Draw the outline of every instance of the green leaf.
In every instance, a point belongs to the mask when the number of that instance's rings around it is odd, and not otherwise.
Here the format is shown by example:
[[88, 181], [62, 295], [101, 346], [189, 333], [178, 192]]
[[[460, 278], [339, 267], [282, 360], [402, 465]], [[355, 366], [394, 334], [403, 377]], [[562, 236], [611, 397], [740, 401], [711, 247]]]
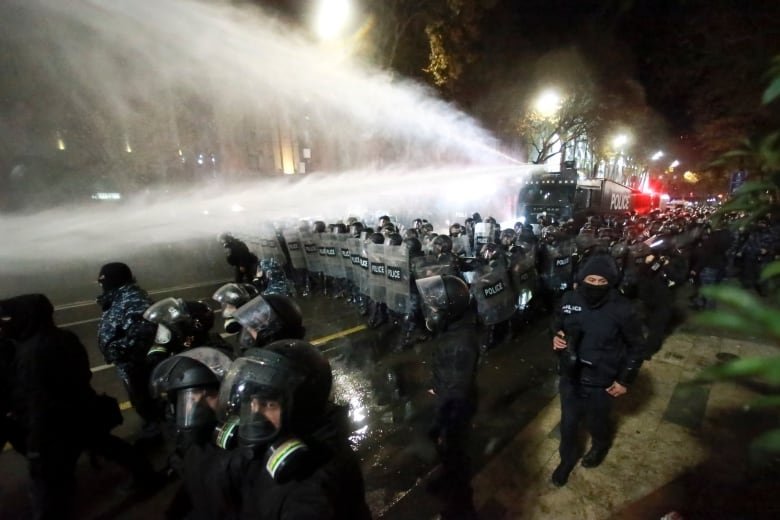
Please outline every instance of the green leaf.
[[772, 395], [770, 396], [763, 396], [753, 400], [747, 405], [747, 409], [763, 409], [776, 407], [780, 407], [780, 395]]
[[774, 261], [767, 265], [762, 271], [760, 279], [763, 281], [765, 281], [776, 276], [780, 276], [780, 261]]
[[751, 377], [759, 378], [769, 384], [776, 385], [780, 384], [780, 357], [767, 357], [763, 358], [755, 357], [740, 359], [726, 363], [706, 368], [693, 380], [698, 383], [739, 379], [743, 379]]
[[752, 442], [752, 448], [756, 450], [775, 453], [780, 451], [780, 428], [766, 432]]
[[768, 88], [765, 91], [762, 97], [762, 103], [767, 104], [771, 103], [776, 98], [780, 95], [780, 78], [775, 78], [770, 84]]
[[761, 374], [765, 368], [766, 360], [763, 358], [745, 358], [706, 368], [694, 379], [697, 381], [713, 381], [740, 378]]
[[755, 329], [755, 323], [751, 320], [735, 314], [722, 311], [705, 311], [694, 316], [693, 321], [695, 324], [740, 332], [746, 332]]

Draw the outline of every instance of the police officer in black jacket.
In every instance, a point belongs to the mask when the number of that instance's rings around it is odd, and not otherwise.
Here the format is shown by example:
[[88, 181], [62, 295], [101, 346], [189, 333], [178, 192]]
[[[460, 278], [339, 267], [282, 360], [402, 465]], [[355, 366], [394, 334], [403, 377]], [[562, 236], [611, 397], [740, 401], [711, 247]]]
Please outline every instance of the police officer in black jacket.
[[644, 358], [644, 340], [640, 323], [630, 302], [615, 290], [618, 273], [613, 259], [607, 255], [597, 255], [588, 260], [579, 273], [581, 278], [575, 290], [565, 293], [552, 323], [554, 351], [559, 354], [560, 381], [559, 385], [562, 415], [561, 422], [560, 463], [552, 475], [552, 482], [559, 487], [565, 485], [578, 457], [578, 429], [583, 419], [591, 436], [591, 448], [582, 459], [582, 465], [587, 468], [598, 466], [604, 459], [611, 445], [610, 413], [613, 399], [624, 395], [635, 378]]

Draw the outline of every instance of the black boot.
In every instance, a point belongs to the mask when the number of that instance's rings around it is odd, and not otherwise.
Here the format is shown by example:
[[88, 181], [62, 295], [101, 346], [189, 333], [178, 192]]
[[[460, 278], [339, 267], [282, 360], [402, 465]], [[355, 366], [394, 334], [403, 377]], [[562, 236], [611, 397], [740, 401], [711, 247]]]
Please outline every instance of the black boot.
[[581, 465], [586, 468], [591, 468], [599, 466], [603, 461], [607, 454], [609, 450], [609, 446], [603, 447], [599, 447], [593, 446], [584, 456], [581, 461]]
[[562, 461], [556, 468], [553, 473], [551, 479], [552, 482], [555, 486], [560, 487], [564, 486], [567, 483], [569, 475], [573, 468], [573, 464], [564, 464]]

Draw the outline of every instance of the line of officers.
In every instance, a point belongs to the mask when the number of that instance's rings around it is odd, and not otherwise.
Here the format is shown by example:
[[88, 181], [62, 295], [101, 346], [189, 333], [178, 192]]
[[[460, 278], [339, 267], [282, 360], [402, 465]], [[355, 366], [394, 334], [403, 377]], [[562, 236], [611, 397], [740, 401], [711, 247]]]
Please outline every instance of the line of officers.
[[[486, 352], [511, 334], [515, 335], [535, 314], [552, 311], [561, 294], [572, 287], [579, 268], [591, 255], [611, 254], [620, 270], [619, 292], [641, 304], [645, 326], [649, 331], [649, 353], [657, 352], [673, 318], [672, 291], [690, 281], [699, 284], [717, 283], [725, 277], [731, 265], [745, 265], [745, 278], [758, 278], [753, 271], [770, 260], [771, 255], [745, 262], [732, 232], [710, 226], [711, 210], [707, 208], [694, 211], [671, 210], [643, 216], [592, 217], [579, 229], [574, 228], [573, 221], [562, 223], [540, 214], [537, 227], [517, 222], [513, 228], [502, 229], [491, 216], [483, 220], [477, 212], [463, 223], [453, 223], [446, 234], [436, 234], [431, 223], [417, 218], [409, 229], [401, 229], [384, 215], [372, 229], [354, 220], [328, 225], [321, 221], [243, 238], [257, 251], [261, 267], [255, 272], [251, 266], [258, 264], [257, 257], [237, 280], [251, 281], [278, 294], [306, 295], [315, 290], [354, 303], [372, 328], [390, 322], [400, 325], [402, 333], [396, 349], [407, 349], [427, 336], [414, 280], [436, 275], [460, 276], [468, 284], [481, 333], [480, 348]], [[697, 296], [691, 305], [701, 307], [708, 304]], [[236, 247], [224, 242], [230, 252]], [[247, 248], [241, 240], [230, 238]], [[741, 239], [748, 244], [756, 240]]]
[[[351, 427], [347, 407], [331, 401], [333, 377], [329, 362], [319, 350], [304, 340], [302, 312], [288, 295], [260, 294], [252, 283], [228, 283], [219, 288], [212, 297], [222, 306], [226, 332], [239, 335], [238, 353], [213, 329], [215, 313], [203, 302], [168, 297], [152, 304], [126, 264], [113, 262], [102, 267], [97, 280], [103, 290], [97, 301], [104, 308], [98, 328], [98, 344], [107, 361], [115, 365], [140, 416], [150, 424], [162, 422], [173, 427], [175, 446], [168, 465], [182, 480], [165, 514], [167, 518], [269, 518], [355, 519], [370, 518], [359, 461], [350, 444]], [[34, 518], [73, 518], [76, 462], [83, 450], [116, 461], [130, 472], [145, 493], [155, 493], [164, 483], [135, 447], [109, 433], [123, 420], [116, 399], [94, 392], [85, 347], [75, 335], [54, 325], [52, 304], [44, 294], [29, 294], [0, 301], [1, 380], [4, 386], [0, 437], [29, 460]], [[465, 313], [470, 298], [464, 280], [449, 276], [435, 276], [416, 281], [429, 331], [454, 334], [435, 357], [431, 389], [439, 401], [438, 409], [453, 409], [472, 413], [477, 349], [457, 346], [464, 337], [449, 326]], [[468, 490], [470, 494], [450, 493], [453, 512], [471, 507], [468, 465], [462, 459], [463, 449], [453, 450], [453, 442], [441, 442], [444, 463], [455, 472], [442, 477], [450, 490], [454, 481]], [[467, 424], [461, 420], [458, 430], [449, 418], [447, 433], [431, 432], [453, 440], [464, 436]]]

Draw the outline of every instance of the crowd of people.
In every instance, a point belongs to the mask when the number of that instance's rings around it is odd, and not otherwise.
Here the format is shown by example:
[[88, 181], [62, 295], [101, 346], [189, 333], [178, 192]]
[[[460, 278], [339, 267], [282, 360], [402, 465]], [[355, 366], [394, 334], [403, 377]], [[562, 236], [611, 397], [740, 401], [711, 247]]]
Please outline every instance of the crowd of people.
[[[560, 464], [551, 477], [554, 485], [564, 486], [580, 455], [575, 437], [584, 421], [593, 443], [581, 462], [586, 469], [601, 464], [612, 442], [609, 417], [612, 401], [628, 392], [643, 362], [658, 352], [674, 320], [675, 290], [689, 283], [709, 285], [731, 277], [762, 294], [767, 290], [758, 274], [780, 251], [780, 226], [771, 215], [738, 232], [713, 222], [711, 209], [706, 209], [657, 211], [648, 215], [592, 216], [580, 226], [545, 215], [503, 230], [493, 218], [476, 214], [438, 234], [426, 219], [415, 219], [407, 229], [383, 215], [373, 228], [355, 218], [339, 223], [307, 222], [255, 236], [220, 235], [228, 263], [235, 268], [235, 279], [219, 288], [209, 302], [170, 297], [153, 303], [124, 262], [107, 263], [99, 271], [101, 317], [97, 342], [106, 362], [114, 365], [143, 424], [141, 440], [172, 436], [175, 447], [165, 471], [179, 476], [180, 487], [166, 513], [167, 518], [369, 518], [359, 460], [350, 446], [346, 408], [329, 400], [333, 378], [328, 360], [305, 339], [304, 317], [295, 299], [318, 294], [351, 302], [370, 328], [399, 327], [398, 351], [429, 341], [432, 357], [430, 391], [437, 401], [429, 435], [437, 448], [440, 464], [426, 488], [442, 500], [442, 518], [477, 518], [471, 499], [468, 433], [478, 402], [476, 379], [479, 356], [517, 334], [530, 322], [551, 316], [551, 350], [559, 356], [561, 423]], [[122, 420], [116, 400], [93, 391], [85, 349], [76, 336], [55, 326], [52, 305], [45, 295], [23, 295], [0, 301], [0, 368], [2, 375], [0, 442], [8, 442], [28, 459], [36, 518], [68, 518], [76, 461], [84, 450], [117, 460], [142, 485], [153, 490], [163, 481], [133, 446], [109, 433]], [[714, 305], [696, 292], [688, 304], [697, 309]], [[224, 332], [215, 332], [215, 306], [224, 319]], [[80, 425], [76, 428], [58, 428], [65, 421]]]

